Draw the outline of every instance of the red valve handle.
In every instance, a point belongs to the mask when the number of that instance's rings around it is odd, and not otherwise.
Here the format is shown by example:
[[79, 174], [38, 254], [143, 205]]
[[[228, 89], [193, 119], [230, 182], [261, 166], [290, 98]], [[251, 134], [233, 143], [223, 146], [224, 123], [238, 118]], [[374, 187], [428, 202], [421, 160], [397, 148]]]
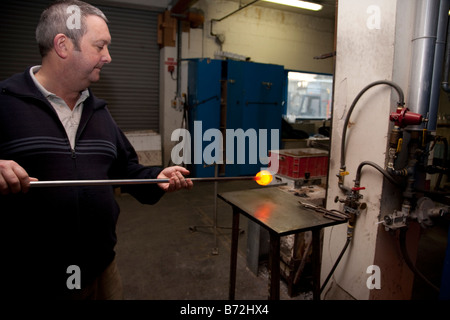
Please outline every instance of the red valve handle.
[[365, 187], [353, 187], [352, 190], [354, 191], [365, 190]]

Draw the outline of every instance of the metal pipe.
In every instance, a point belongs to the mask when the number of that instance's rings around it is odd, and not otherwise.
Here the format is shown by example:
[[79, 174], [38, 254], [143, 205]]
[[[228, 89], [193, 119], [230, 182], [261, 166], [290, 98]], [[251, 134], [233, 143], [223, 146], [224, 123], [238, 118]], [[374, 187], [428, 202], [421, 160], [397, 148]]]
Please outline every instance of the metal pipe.
[[449, 79], [450, 67], [450, 24], [449, 22], [447, 29], [447, 40], [445, 53], [444, 72], [443, 70], [444, 73], [441, 86], [443, 90], [447, 93], [450, 93]]
[[[212, 253], [216, 255], [218, 254], [217, 232], [217, 224], [218, 208], [217, 204], [218, 186], [218, 182], [216, 179], [214, 182], [214, 223], [213, 227], [214, 231], [214, 242], [215, 246], [213, 249]], [[218, 175], [219, 165], [216, 163], [214, 164], [215, 168], [215, 176], [217, 179]]]
[[176, 73], [177, 71], [176, 88], [176, 97], [177, 99], [181, 99], [181, 75], [182, 47], [182, 25], [180, 20], [178, 18], [177, 23], [177, 68]]
[[448, 20], [448, 14], [450, 7], [450, 0], [441, 0], [440, 4], [439, 13], [439, 19], [437, 29], [437, 37], [435, 46], [434, 65], [431, 88], [431, 92], [429, 112], [427, 128], [428, 130], [435, 131], [437, 126], [437, 117], [439, 105], [440, 93], [441, 85], [442, 69], [444, 58], [446, 39]]
[[[415, 26], [412, 41], [412, 55], [411, 66], [410, 85], [408, 103], [408, 108], [413, 112], [418, 113], [426, 117], [429, 110], [430, 96], [434, 61], [437, 32], [437, 27], [439, 12], [439, 0], [420, 0], [416, 8]], [[424, 128], [424, 124], [420, 125], [407, 127], [412, 130], [420, 130]]]
[[[30, 187], [52, 187], [75, 186], [89, 186], [126, 185], [154, 184], [159, 183], [166, 183], [170, 182], [170, 179], [118, 179], [114, 180], [65, 180], [43, 181], [30, 181]], [[188, 178], [192, 181], [203, 182], [226, 181], [243, 180], [256, 180], [255, 176], [243, 176], [241, 177], [210, 177]]]
[[236, 10], [230, 13], [219, 19], [211, 19], [210, 26], [210, 35], [213, 36], [217, 36], [217, 34], [213, 33], [213, 22], [219, 22], [242, 10], [251, 5], [261, 0], [255, 0], [251, 2], [240, 7]]

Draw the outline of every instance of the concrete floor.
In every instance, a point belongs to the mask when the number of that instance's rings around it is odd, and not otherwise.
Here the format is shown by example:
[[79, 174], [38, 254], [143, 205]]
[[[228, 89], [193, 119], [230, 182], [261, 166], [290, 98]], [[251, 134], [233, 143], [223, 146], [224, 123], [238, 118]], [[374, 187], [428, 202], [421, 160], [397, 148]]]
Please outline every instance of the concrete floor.
[[[217, 200], [217, 225], [224, 228], [219, 228], [217, 238], [212, 229], [198, 227], [194, 233], [190, 228], [194, 226], [212, 226], [214, 215], [214, 182], [197, 182], [193, 190], [185, 190], [165, 195], [156, 205], [150, 206], [142, 205], [129, 195], [123, 194], [117, 196], [117, 200], [122, 209], [118, 224], [117, 262], [123, 279], [125, 300], [228, 300], [228, 294], [231, 233], [230, 227], [232, 215], [231, 207], [220, 199]], [[265, 300], [268, 295], [268, 274], [265, 265], [261, 265], [257, 276], [246, 265], [247, 220], [241, 215], [240, 226], [243, 231], [239, 238], [239, 248], [237, 269], [236, 300]], [[417, 265], [424, 274], [432, 274], [432, 280], [439, 286], [440, 273], [447, 240], [447, 234], [444, 227], [426, 231], [422, 241]], [[312, 300], [312, 292], [306, 287], [298, 291], [294, 297], [288, 296], [286, 283], [282, 279], [280, 296], [281, 300]], [[218, 183], [218, 193], [255, 187], [253, 181], [232, 181]], [[426, 285], [416, 279], [412, 300], [436, 299], [436, 295], [432, 293]], [[211, 254], [217, 244], [218, 254]]]
[[[232, 216], [231, 207], [220, 199], [216, 202], [218, 210], [217, 217], [218, 233], [216, 238], [212, 228], [204, 228], [200, 226], [212, 226], [214, 219], [214, 182], [197, 182], [193, 190], [187, 190], [166, 194], [156, 205], [150, 206], [141, 205], [132, 197], [126, 194], [117, 196], [121, 211], [117, 229], [118, 238], [117, 253], [117, 260], [123, 281], [125, 299], [140, 300], [224, 300], [228, 299], [231, 233], [230, 229]], [[235, 297], [240, 300], [265, 300], [268, 295], [268, 277], [267, 268], [262, 263], [257, 277], [246, 265], [246, 231], [247, 220], [241, 216], [240, 227], [244, 232], [240, 234], [237, 270], [236, 292]], [[245, 189], [256, 186], [253, 181], [219, 182], [218, 192]], [[291, 298], [288, 294], [286, 284], [281, 282], [280, 298], [284, 300], [305, 299], [312, 299], [312, 293], [308, 290]], [[217, 242], [218, 254], [212, 254]], [[198, 226], [195, 232], [191, 230], [191, 226]]]

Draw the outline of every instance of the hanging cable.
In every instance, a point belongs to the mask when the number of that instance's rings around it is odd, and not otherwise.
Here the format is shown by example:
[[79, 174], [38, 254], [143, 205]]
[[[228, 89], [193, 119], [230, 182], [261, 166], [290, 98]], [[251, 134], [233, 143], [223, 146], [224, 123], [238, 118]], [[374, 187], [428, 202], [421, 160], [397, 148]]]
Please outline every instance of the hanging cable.
[[399, 239], [401, 252], [405, 262], [414, 274], [419, 277], [427, 284], [432, 288], [438, 292], [440, 291], [440, 289], [432, 283], [415, 267], [410, 258], [407, 251], [406, 244], [406, 236], [407, 228], [403, 228], [400, 230]]
[[331, 277], [340, 261], [345, 252], [351, 241], [351, 238], [347, 237], [346, 243], [345, 244], [340, 254], [332, 268], [329, 273], [326, 279], [322, 285], [320, 289], [320, 293], [322, 293], [323, 290], [326, 286]]

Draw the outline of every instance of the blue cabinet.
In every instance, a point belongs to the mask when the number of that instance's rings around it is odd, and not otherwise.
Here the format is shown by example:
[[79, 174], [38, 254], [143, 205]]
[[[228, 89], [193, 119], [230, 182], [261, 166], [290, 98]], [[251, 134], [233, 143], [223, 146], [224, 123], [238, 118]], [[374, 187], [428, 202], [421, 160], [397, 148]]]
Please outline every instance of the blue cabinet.
[[[227, 176], [255, 175], [262, 167], [267, 167], [268, 151], [274, 146], [278, 147], [281, 134], [281, 121], [283, 105], [283, 84], [285, 75], [283, 66], [242, 61], [198, 59], [189, 60], [188, 75], [189, 129], [192, 140], [198, 140], [199, 125], [201, 120], [202, 135], [208, 129], [215, 128], [220, 131], [223, 141], [223, 162], [219, 170], [220, 175]], [[199, 164], [195, 160], [191, 168], [192, 174], [198, 177], [214, 176], [214, 167]], [[213, 142], [202, 140], [201, 150], [197, 150], [197, 155]], [[192, 160], [196, 152], [193, 145]], [[279, 141], [272, 141], [273, 132], [275, 138]], [[213, 99], [216, 95], [220, 99]], [[197, 133], [194, 129], [197, 124]]]
[[203, 155], [203, 151], [209, 143], [208, 141], [203, 141], [203, 135], [208, 129], [215, 128], [219, 128], [220, 122], [221, 77], [221, 65], [222, 61], [209, 59], [193, 59], [188, 62], [188, 127], [191, 137], [191, 164], [187, 166], [191, 172], [191, 177], [213, 177], [215, 173], [214, 166], [204, 163]]

